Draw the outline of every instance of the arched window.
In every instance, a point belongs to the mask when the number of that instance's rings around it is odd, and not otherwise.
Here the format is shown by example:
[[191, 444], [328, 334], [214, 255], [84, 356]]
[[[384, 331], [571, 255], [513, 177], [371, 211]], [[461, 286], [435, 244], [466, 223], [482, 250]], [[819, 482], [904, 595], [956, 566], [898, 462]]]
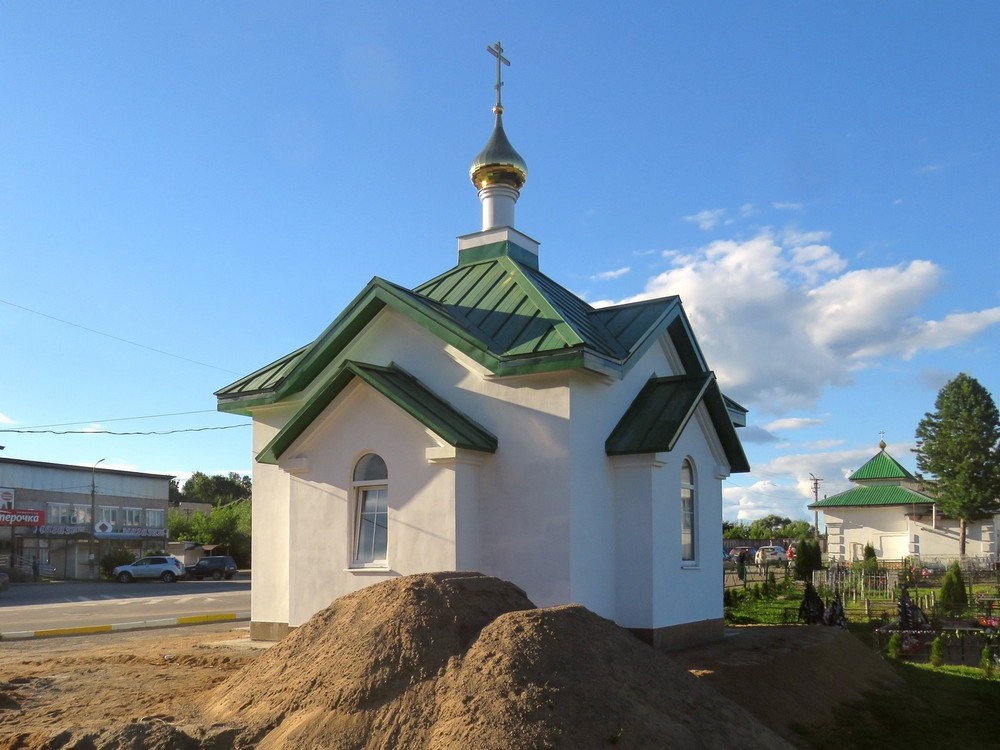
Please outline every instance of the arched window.
[[693, 466], [690, 459], [685, 458], [681, 467], [680, 491], [681, 509], [681, 550], [682, 562], [694, 562], [696, 558], [696, 521], [695, 480]]
[[384, 460], [376, 454], [367, 454], [359, 460], [354, 469], [353, 484], [356, 500], [356, 532], [353, 564], [357, 566], [384, 567], [387, 563], [387, 542], [388, 520], [387, 504], [388, 492], [388, 472]]

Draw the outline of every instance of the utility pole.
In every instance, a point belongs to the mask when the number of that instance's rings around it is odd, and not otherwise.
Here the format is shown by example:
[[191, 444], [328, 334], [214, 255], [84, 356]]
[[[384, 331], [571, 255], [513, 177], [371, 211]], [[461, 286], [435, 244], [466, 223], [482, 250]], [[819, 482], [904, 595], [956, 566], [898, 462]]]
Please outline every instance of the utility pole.
[[92, 469], [91, 500], [90, 548], [89, 553], [90, 578], [96, 578], [96, 559], [95, 555], [96, 533], [96, 466], [106, 459], [102, 458], [95, 463]]
[[[819, 483], [823, 480], [810, 473], [810, 476], [813, 487], [814, 503], [818, 502], [818, 497]], [[818, 527], [818, 510], [814, 509], [814, 539], [818, 540], [819, 536]]]

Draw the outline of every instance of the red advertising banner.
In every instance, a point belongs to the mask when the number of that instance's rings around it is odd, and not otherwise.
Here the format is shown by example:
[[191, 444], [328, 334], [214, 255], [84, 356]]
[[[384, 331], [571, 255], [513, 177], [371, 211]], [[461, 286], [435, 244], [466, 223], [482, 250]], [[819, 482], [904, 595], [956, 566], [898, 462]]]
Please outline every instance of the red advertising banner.
[[45, 512], [42, 510], [26, 509], [0, 509], [0, 526], [40, 526], [45, 524]]

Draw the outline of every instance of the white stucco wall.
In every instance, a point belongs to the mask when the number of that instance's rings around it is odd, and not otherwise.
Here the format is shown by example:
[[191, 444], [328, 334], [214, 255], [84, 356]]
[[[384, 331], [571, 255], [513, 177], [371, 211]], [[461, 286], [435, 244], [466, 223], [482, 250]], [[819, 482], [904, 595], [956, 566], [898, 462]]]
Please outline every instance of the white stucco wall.
[[[386, 307], [329, 368], [334, 371], [344, 358], [380, 365], [395, 364], [498, 437], [496, 454], [454, 450], [361, 380], [354, 380], [281, 458], [280, 466], [257, 465], [254, 474], [254, 567], [253, 620], [299, 625], [335, 598], [392, 575], [448, 569], [475, 569], [516, 583], [539, 606], [576, 602], [630, 627], [655, 628], [722, 616], [720, 581], [721, 482], [716, 475], [724, 456], [703, 410], [673, 453], [656, 457], [662, 466], [637, 473], [620, 469], [604, 452], [604, 441], [650, 376], [675, 374], [676, 362], [668, 343], [652, 347], [620, 382], [578, 371], [499, 379], [413, 322]], [[368, 451], [383, 456], [389, 471], [389, 571], [351, 570], [355, 525], [351, 473], [357, 460]], [[697, 485], [697, 564], [680, 567], [679, 463], [686, 454], [695, 462]], [[293, 413], [292, 405], [255, 412], [254, 449], [260, 451]]]
[[[289, 525], [289, 476], [275, 466], [255, 462], [253, 467], [252, 532], [251, 547], [253, 570], [251, 593], [251, 620], [255, 622], [276, 623], [289, 623], [289, 562], [290, 548]], [[266, 446], [294, 411], [292, 405], [284, 405], [259, 409], [254, 412], [252, 444], [255, 457]]]
[[[911, 520], [905, 513], [912, 511], [912, 506], [890, 506], [882, 508], [830, 508], [823, 513], [829, 533], [829, 553], [832, 559], [850, 562], [862, 558], [865, 545], [871, 542], [879, 559], [897, 560], [912, 555], [929, 558], [957, 556], [959, 552], [959, 522], [955, 519], [943, 519], [939, 516], [935, 519], [924, 517], [920, 520]], [[993, 519], [968, 523], [965, 554], [976, 557], [996, 556], [996, 526]]]
[[[299, 467], [291, 478], [290, 567], [290, 625], [298, 625], [336, 598], [388, 577], [455, 568], [454, 470], [426, 461], [426, 451], [440, 445], [418, 422], [361, 381], [355, 380], [288, 452], [307, 460], [305, 467]], [[366, 569], [352, 567], [355, 541], [355, 494], [352, 488], [353, 470], [358, 460], [368, 452], [382, 456], [388, 468], [388, 568]]]
[[[708, 426], [710, 422], [704, 404], [700, 406], [662, 468], [655, 475], [654, 523], [663, 531], [657, 535], [653, 567], [655, 599], [653, 610], [654, 627], [662, 627], [703, 620], [723, 618], [721, 557], [722, 501], [720, 471], [724, 457]], [[679, 497], [681, 464], [686, 456], [693, 462], [696, 489], [695, 558], [693, 563], [682, 561], [680, 528], [681, 512]]]

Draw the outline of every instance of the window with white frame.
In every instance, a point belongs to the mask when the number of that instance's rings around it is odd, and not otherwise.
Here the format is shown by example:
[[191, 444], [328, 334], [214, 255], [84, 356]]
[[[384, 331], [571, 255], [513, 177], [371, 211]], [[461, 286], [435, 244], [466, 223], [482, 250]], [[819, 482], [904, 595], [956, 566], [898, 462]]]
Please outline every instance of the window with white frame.
[[49, 523], [56, 524], [72, 524], [72, 506], [64, 503], [47, 503], [47, 518]]
[[360, 459], [355, 467], [353, 477], [353, 485], [356, 507], [356, 521], [353, 565], [357, 567], [387, 567], [388, 497], [388, 476], [386, 464], [382, 458], [376, 454], [367, 454]]
[[160, 528], [164, 527], [164, 510], [160, 509], [154, 509], [150, 508], [146, 510], [146, 525], [150, 528]]
[[682, 562], [691, 563], [696, 560], [696, 519], [695, 482], [693, 466], [690, 459], [685, 458], [681, 467], [680, 495], [681, 505], [681, 554]]
[[127, 507], [122, 509], [122, 520], [123, 526], [130, 527], [137, 527], [142, 525], [142, 508], [131, 508]]
[[114, 527], [118, 525], [118, 514], [119, 508], [115, 507], [101, 506], [99, 510], [99, 522], [102, 522]]

